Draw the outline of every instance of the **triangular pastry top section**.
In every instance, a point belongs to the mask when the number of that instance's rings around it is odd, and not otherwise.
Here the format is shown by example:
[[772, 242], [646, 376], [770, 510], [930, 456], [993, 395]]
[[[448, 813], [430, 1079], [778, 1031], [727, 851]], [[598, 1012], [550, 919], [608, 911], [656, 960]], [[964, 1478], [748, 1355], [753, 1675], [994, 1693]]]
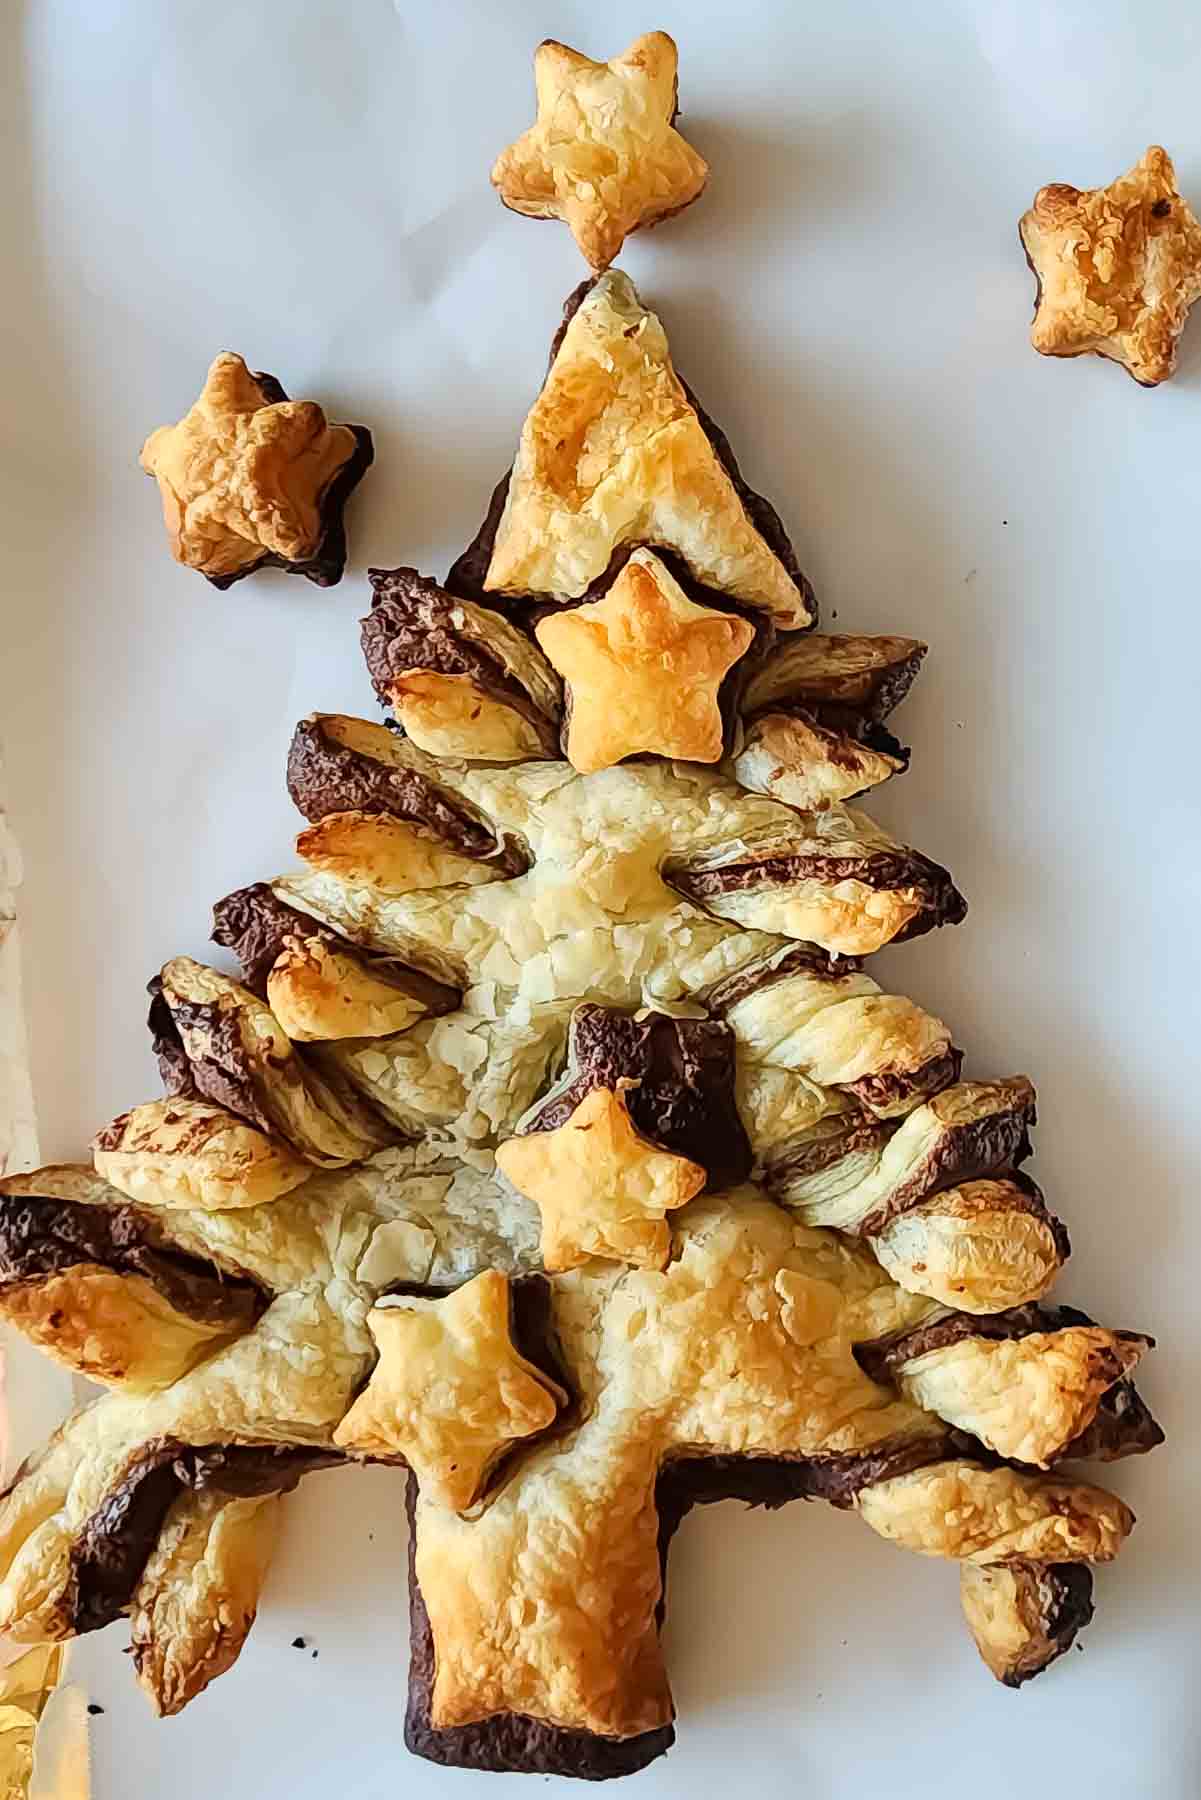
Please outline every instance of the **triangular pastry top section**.
[[627, 234], [679, 213], [702, 193], [708, 177], [708, 163], [673, 127], [677, 106], [678, 47], [668, 34], [658, 31], [641, 35], [618, 57], [598, 63], [556, 40], [545, 40], [534, 53], [538, 116], [535, 124], [497, 158], [491, 179], [505, 205], [530, 217], [562, 219], [568, 224], [579, 248], [594, 269], [604, 269], [618, 255]]
[[467, 598], [493, 594], [579, 598], [604, 579], [616, 555], [639, 543], [673, 554], [686, 577], [719, 596], [765, 614], [781, 629], [804, 629], [817, 619], [811, 595], [774, 509], [745, 486], [724, 438], [700, 411], [673, 367], [661, 320], [644, 306], [628, 277], [613, 269], [584, 289], [556, 343], [546, 381], [526, 420], [498, 520], [488, 519], [479, 539], [452, 570], [447, 587]]

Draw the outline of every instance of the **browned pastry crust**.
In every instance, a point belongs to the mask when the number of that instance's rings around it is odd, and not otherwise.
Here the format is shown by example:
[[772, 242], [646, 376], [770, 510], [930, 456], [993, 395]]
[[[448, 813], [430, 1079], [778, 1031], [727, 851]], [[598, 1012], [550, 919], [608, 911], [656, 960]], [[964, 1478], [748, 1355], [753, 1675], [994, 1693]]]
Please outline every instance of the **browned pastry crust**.
[[723, 723], [717, 695], [728, 672], [754, 641], [755, 629], [747, 621], [692, 603], [664, 564], [647, 549], [636, 549], [602, 600], [544, 617], [536, 627], [537, 640], [566, 685], [567, 707], [564, 752], [575, 769], [585, 772], [607, 768], [631, 755], [647, 752], [706, 764], [720, 760], [723, 744]]
[[965, 1561], [960, 1565], [961, 1601], [966, 1620], [985, 1664], [999, 1681], [1013, 1689], [1021, 1686], [1071, 1647], [1079, 1631], [1090, 1623], [1094, 1610], [1092, 1602], [1093, 1579], [1089, 1567], [1079, 1564], [1052, 1564], [1017, 1557], [982, 1568]]
[[756, 959], [708, 992], [705, 1002], [732, 1025], [744, 1056], [757, 1065], [804, 1072], [810, 1081], [842, 1089], [870, 1114], [880, 1118], [900, 1117], [913, 1110], [924, 1098], [952, 1085], [958, 1079], [962, 1058], [945, 1024], [902, 996], [885, 995], [856, 957], [832, 957], [808, 944], [798, 944]]
[[1014, 1170], [998, 1176], [964, 1181], [936, 1192], [932, 1197], [896, 1215], [872, 1238], [874, 1251], [884, 1267], [901, 1286], [972, 1314], [986, 1314], [1035, 1301], [1049, 1290], [1071, 1251], [1066, 1227], [1047, 1208], [1038, 1186], [1024, 1173]]
[[880, 723], [905, 699], [928, 651], [924, 642], [904, 637], [816, 633], [784, 638], [761, 663], [742, 691], [742, 710], [749, 719], [769, 711], [803, 708], [824, 720], [851, 719]]
[[1170, 377], [1175, 367], [1179, 339], [1191, 307], [1201, 294], [1201, 224], [1177, 191], [1172, 160], [1162, 148], [1153, 145], [1130, 171], [1103, 188], [1082, 191], [1060, 182], [1041, 188], [1020, 224], [1020, 236], [1038, 285], [1030, 341], [1043, 355], [1066, 356], [1094, 353], [1119, 362], [1142, 386], [1154, 386]]
[[888, 942], [914, 938], [946, 924], [959, 924], [968, 908], [946, 869], [890, 838], [861, 811], [833, 804], [823, 810], [796, 815], [796, 824], [740, 843], [672, 858], [665, 868], [666, 879], [684, 896], [706, 910], [758, 929], [813, 942], [848, 956], [868, 955]]
[[196, 1206], [218, 1210], [269, 1203], [309, 1179], [312, 1168], [287, 1146], [224, 1108], [199, 1099], [171, 1098], [137, 1106], [106, 1125], [92, 1141], [95, 1172], [138, 1203], [155, 1207]]
[[553, 1424], [566, 1396], [514, 1346], [509, 1279], [498, 1270], [487, 1270], [445, 1297], [400, 1297], [374, 1308], [366, 1320], [380, 1355], [369, 1382], [333, 1435], [339, 1449], [373, 1458], [404, 1459], [418, 1478], [425, 1501], [462, 1512], [472, 1507], [484, 1491], [490, 1473], [514, 1443], [542, 1434]]
[[334, 1168], [358, 1161], [396, 1139], [396, 1132], [387, 1128], [381, 1116], [301, 1058], [270, 1009], [238, 982], [185, 956], [171, 960], [150, 984], [151, 1004], [148, 1020], [165, 1086], [173, 1097], [202, 1097], [243, 1117], [269, 1136], [281, 1136], [302, 1158], [320, 1167]]
[[500, 613], [452, 595], [412, 568], [368, 571], [374, 592], [371, 611], [361, 624], [362, 648], [376, 692], [418, 746], [431, 754], [508, 761], [557, 754], [562, 700], [560, 681], [533, 641]]
[[460, 990], [407, 965], [401, 959], [359, 947], [280, 900], [266, 883], [257, 883], [228, 895], [214, 907], [213, 940], [236, 954], [249, 988], [265, 999], [292, 1042], [384, 1036], [406, 1031], [420, 1020], [455, 1010], [461, 999]]
[[617, 257], [626, 235], [675, 215], [699, 197], [709, 176], [706, 161], [676, 132], [678, 51], [674, 40], [663, 31], [639, 35], [619, 57], [597, 63], [556, 40], [545, 40], [534, 53], [538, 121], [496, 159], [491, 179], [505, 205], [530, 217], [564, 219], [592, 268], [603, 270]]
[[372, 434], [363, 426], [328, 425], [322, 408], [314, 402], [292, 402], [274, 376], [250, 372], [241, 357], [227, 351], [215, 358], [198, 401], [181, 421], [150, 434], [141, 453], [142, 468], [158, 480], [169, 541], [176, 560], [201, 572], [220, 590], [262, 567], [278, 567], [325, 587], [340, 580], [346, 560], [344, 505], [373, 460]]
[[632, 1125], [623, 1087], [615, 1091], [601, 1086], [590, 1089], [560, 1125], [506, 1141], [496, 1151], [496, 1166], [515, 1187], [538, 1206], [542, 1221], [541, 1250], [544, 1266], [553, 1273], [580, 1266], [593, 1257], [610, 1258], [649, 1268], [663, 1267], [670, 1253], [671, 1235], [666, 1216], [699, 1193], [707, 1181], [705, 1168], [642, 1137]]
[[[972, 1435], [999, 1456], [1042, 1467], [1075, 1456], [1077, 1442], [1090, 1429], [1106, 1394], [1125, 1379], [1153, 1340], [1141, 1334], [1105, 1330], [1072, 1309], [1026, 1305], [988, 1318], [947, 1311], [879, 1340], [855, 1346], [856, 1360], [874, 1379], [895, 1384], [910, 1399]], [[1140, 1451], [1145, 1445], [1135, 1440], [1129, 1447]]]
[[354, 812], [387, 817], [414, 827], [435, 846], [460, 856], [486, 862], [500, 874], [519, 874], [526, 864], [517, 845], [500, 841], [474, 808], [439, 784], [408, 754], [403, 740], [383, 726], [339, 715], [314, 715], [296, 727], [288, 759], [288, 790], [296, 806], [311, 823]]
[[937, 1192], [1019, 1165], [1030, 1153], [1029, 1129], [1035, 1122], [1035, 1092], [1027, 1077], [991, 1083], [963, 1082], [947, 1088], [912, 1112], [897, 1126], [835, 1116], [826, 1129], [789, 1147], [769, 1163], [766, 1174], [768, 1188], [809, 1222], [878, 1238], [892, 1222]]
[[[447, 574], [448, 591], [487, 604], [501, 590], [511, 599], [538, 601], [595, 598], [607, 590], [638, 543], [652, 547], [691, 600], [727, 607], [734, 599], [790, 630], [817, 621], [813, 593], [774, 506], [744, 483], [729, 442], [672, 367], [659, 321], [643, 309], [625, 277], [614, 273], [578, 287], [566, 301], [563, 322], [552, 343], [547, 381], [531, 413], [516, 464], [495, 488], [481, 531]], [[655, 353], [631, 392], [608, 397], [611, 381], [593, 382], [580, 417], [572, 420], [563, 452], [583, 448], [586, 420], [596, 408], [620, 434], [628, 427], [621, 413], [631, 407], [649, 427], [656, 409], [667, 409], [697, 485], [696, 507], [675, 523], [668, 512], [639, 526], [629, 511], [634, 498], [644, 496], [643, 472], [623, 463], [587, 473], [588, 489], [569, 479], [564, 490], [570, 508], [591, 503], [595, 521], [587, 556], [600, 564], [592, 574], [577, 566], [518, 575], [511, 565], [514, 547], [520, 550], [525, 518], [535, 533], [543, 506], [555, 507], [557, 474], [535, 462], [529, 465], [530, 503], [525, 502], [526, 464], [534, 449], [534, 432], [545, 419], [554, 449], [557, 412], [570, 395], [572, 364], [590, 319], [631, 357], [625, 330], [633, 320]], [[666, 494], [672, 436], [656, 443], [657, 474]], [[607, 555], [599, 550], [604, 528], [604, 501], [616, 533]], [[737, 592], [743, 577], [730, 574], [735, 550], [748, 577], [746, 593]], [[572, 340], [572, 327], [585, 307], [585, 322]], [[574, 511], [571, 540], [580, 543]], [[523, 528], [514, 536], [515, 517]]]
[[91, 1203], [94, 1194], [105, 1187], [86, 1168], [66, 1166], [0, 1180], [0, 1315], [58, 1361], [102, 1384], [146, 1391], [179, 1378], [205, 1356], [248, 1330], [263, 1312], [268, 1298], [254, 1280], [230, 1275], [171, 1246], [157, 1230], [153, 1216], [131, 1205], [108, 1208]]

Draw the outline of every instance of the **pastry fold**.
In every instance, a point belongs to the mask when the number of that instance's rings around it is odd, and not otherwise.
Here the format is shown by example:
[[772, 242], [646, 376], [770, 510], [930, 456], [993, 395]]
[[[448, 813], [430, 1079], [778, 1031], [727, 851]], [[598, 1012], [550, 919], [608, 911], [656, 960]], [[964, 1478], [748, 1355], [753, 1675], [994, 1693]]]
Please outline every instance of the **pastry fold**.
[[368, 571], [374, 592], [371, 611], [360, 626], [363, 652], [378, 698], [391, 709], [411, 740], [431, 755], [506, 762], [557, 754], [562, 698], [561, 682], [535, 641], [497, 611], [451, 595], [413, 568]]
[[227, 896], [215, 905], [213, 940], [236, 954], [247, 986], [266, 1001], [275, 1017], [294, 1042], [377, 1037], [403, 1032], [421, 1020], [455, 1010], [461, 999], [460, 990], [407, 965], [400, 958], [363, 949], [279, 899], [267, 883], [257, 883]]
[[[1142, 1334], [1104, 1329], [1073, 1309], [1025, 1305], [988, 1317], [942, 1310], [915, 1326], [902, 1328], [889, 1337], [855, 1346], [857, 1361], [875, 1380], [894, 1385], [911, 1401], [970, 1434], [998, 1456], [1044, 1468], [1080, 1454], [1078, 1447], [1113, 1388], [1123, 1383], [1153, 1341]], [[1149, 1447], [1135, 1431], [1126, 1447], [1135, 1454]], [[1111, 1461], [1118, 1453], [1116, 1419], [1111, 1418]]]
[[94, 1166], [98, 1174], [131, 1199], [147, 1206], [193, 1208], [217, 1211], [267, 1204], [310, 1179], [312, 1167], [280, 1139], [268, 1135], [223, 1107], [200, 1099], [175, 1098], [144, 1103], [119, 1116], [97, 1134], [92, 1144]]
[[738, 781], [750, 791], [768, 794], [807, 811], [850, 799], [907, 768], [910, 753], [882, 723], [907, 694], [927, 651], [918, 640], [894, 637], [861, 637], [818, 633], [782, 639], [750, 676], [741, 694], [741, 710], [746, 723], [743, 741], [730, 766]]
[[57, 1361], [102, 1384], [144, 1392], [169, 1385], [211, 1352], [251, 1329], [270, 1298], [252, 1279], [232, 1274], [175, 1246], [151, 1212], [125, 1203], [85, 1167], [67, 1165], [0, 1180], [0, 1316]]
[[282, 1137], [306, 1162], [332, 1169], [358, 1161], [395, 1140], [395, 1134], [369, 1106], [328, 1071], [303, 1061], [274, 1015], [248, 988], [188, 957], [176, 957], [152, 980], [149, 1022], [164, 1083], [172, 1096], [201, 1096], [245, 1118], [265, 1133]]
[[757, 1065], [799, 1072], [819, 1086], [840, 1088], [874, 1118], [902, 1117], [929, 1096], [953, 1084], [959, 1075], [963, 1054], [953, 1044], [948, 1027], [905, 997], [885, 994], [854, 957], [832, 957], [809, 944], [800, 944], [752, 961], [707, 994], [707, 1005], [725, 1019], [737, 1040], [741, 1054]]

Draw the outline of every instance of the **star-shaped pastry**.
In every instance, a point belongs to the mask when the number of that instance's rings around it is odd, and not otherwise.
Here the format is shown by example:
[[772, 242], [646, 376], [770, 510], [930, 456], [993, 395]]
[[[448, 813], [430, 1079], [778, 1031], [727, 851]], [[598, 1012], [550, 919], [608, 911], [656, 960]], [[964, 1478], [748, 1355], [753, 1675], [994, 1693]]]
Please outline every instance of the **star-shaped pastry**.
[[1121, 363], [1142, 386], [1155, 386], [1173, 374], [1179, 339], [1190, 308], [1201, 294], [1201, 224], [1176, 190], [1173, 161], [1161, 147], [1151, 146], [1137, 165], [1106, 187], [1083, 191], [1061, 183], [1042, 187], [1020, 224], [1021, 238], [1038, 285], [1031, 341], [1040, 353], [1067, 357], [1094, 352]]
[[585, 1097], [561, 1128], [508, 1139], [496, 1152], [496, 1164], [517, 1189], [538, 1206], [542, 1223], [541, 1247], [545, 1268], [554, 1273], [579, 1266], [592, 1257], [602, 1257], [654, 1269], [665, 1267], [670, 1251], [670, 1232], [665, 1215], [699, 1194], [706, 1181], [706, 1169], [686, 1158], [661, 1149], [636, 1133], [622, 1092], [597, 1087]]
[[570, 226], [579, 248], [594, 269], [603, 270], [615, 259], [627, 234], [681, 212], [701, 194], [708, 177], [708, 164], [673, 127], [677, 106], [677, 46], [665, 32], [654, 32], [638, 37], [620, 57], [597, 63], [556, 40], [545, 40], [534, 54], [538, 121], [497, 159], [491, 179], [507, 207], [535, 218], [561, 218]]
[[540, 646], [567, 684], [569, 703], [564, 749], [570, 763], [581, 772], [601, 770], [642, 751], [677, 759], [713, 764], [722, 758], [723, 730], [717, 695], [724, 676], [754, 640], [754, 629], [747, 621], [697, 605], [690, 600], [662, 562], [647, 550], [636, 550], [602, 601], [545, 617], [535, 629]]
[[616, 551], [635, 543], [673, 551], [695, 582], [770, 616], [781, 629], [805, 628], [816, 619], [810, 595], [774, 509], [744, 486], [727, 444], [675, 372], [664, 327], [621, 271], [609, 270], [574, 296], [545, 381], [524, 425], [483, 583], [484, 593], [582, 598], [607, 572]]
[[546, 1375], [517, 1351], [512, 1340], [510, 1282], [505, 1274], [489, 1269], [444, 1298], [411, 1298], [372, 1308], [366, 1319], [380, 1356], [367, 1386], [335, 1430], [334, 1440], [341, 1448], [370, 1456], [403, 1458], [417, 1475], [423, 1498], [459, 1512], [468, 1509], [480, 1495], [489, 1472], [509, 1446], [552, 1425], [564, 1397]]
[[346, 552], [342, 513], [345, 501], [373, 459], [372, 437], [365, 427], [329, 424], [318, 403], [291, 401], [274, 377], [250, 371], [241, 357], [226, 351], [213, 360], [200, 397], [181, 421], [153, 432], [141, 450], [141, 467], [158, 481], [169, 540], [175, 560], [202, 573], [220, 589], [266, 564], [304, 575], [323, 587], [341, 578]]

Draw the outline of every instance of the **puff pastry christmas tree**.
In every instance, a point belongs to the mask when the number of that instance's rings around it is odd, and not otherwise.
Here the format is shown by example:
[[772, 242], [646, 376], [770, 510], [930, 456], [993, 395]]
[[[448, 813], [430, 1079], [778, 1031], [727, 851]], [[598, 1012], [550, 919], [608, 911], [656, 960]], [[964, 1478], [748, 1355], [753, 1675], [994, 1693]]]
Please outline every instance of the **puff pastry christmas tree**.
[[1161, 1438], [1130, 1377], [1151, 1340], [1047, 1301], [1070, 1248], [1065, 1228], [1026, 1173], [1035, 1094], [1025, 1077], [966, 1082], [949, 1026], [866, 974], [860, 958], [965, 916], [949, 873], [847, 804], [908, 764], [888, 725], [925, 655], [914, 639], [817, 634], [814, 601], [774, 507], [746, 487], [728, 444], [673, 369], [664, 330], [624, 276], [612, 271], [573, 294], [546, 380], [481, 532], [441, 584], [408, 568], [375, 572], [363, 652], [391, 724], [319, 712], [297, 725], [287, 765], [301, 867], [218, 901], [213, 936], [239, 972], [174, 957], [151, 983], [150, 1023], [166, 1091], [99, 1132], [92, 1158], [0, 1182], [0, 1312], [47, 1350], [110, 1388], [27, 1463], [0, 1506], [0, 1628], [22, 1642], [52, 1641], [129, 1616], [138, 1673], [159, 1711], [175, 1712], [232, 1662], [251, 1623], [284, 1492], [310, 1471], [349, 1459], [405, 1465], [413, 1526], [408, 1744], [444, 1764], [601, 1778], [638, 1770], [672, 1744], [674, 1710], [659, 1639], [668, 1541], [693, 1503], [823, 1497], [905, 1548], [957, 1562], [968, 1626], [993, 1674], [1016, 1686], [1064, 1651], [1092, 1614], [1090, 1567], [1116, 1555], [1134, 1522], [1122, 1500], [1062, 1466], [1148, 1450]]

